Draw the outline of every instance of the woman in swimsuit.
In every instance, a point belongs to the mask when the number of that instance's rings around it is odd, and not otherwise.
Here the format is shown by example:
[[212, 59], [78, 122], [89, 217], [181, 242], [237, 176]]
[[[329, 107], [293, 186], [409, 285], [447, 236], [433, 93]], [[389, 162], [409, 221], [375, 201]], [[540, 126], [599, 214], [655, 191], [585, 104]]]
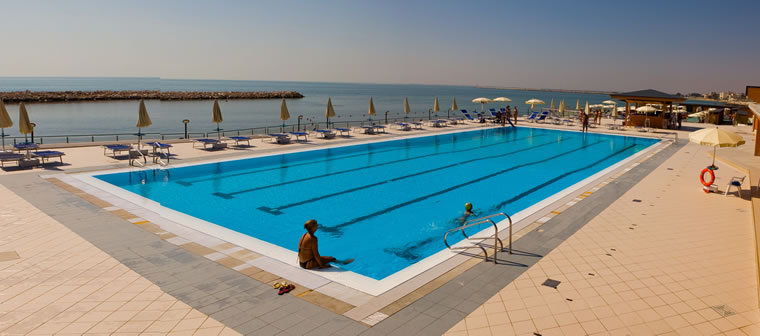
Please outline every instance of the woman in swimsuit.
[[353, 262], [355, 259], [350, 259], [342, 261], [330, 256], [321, 256], [318, 249], [318, 241], [315, 233], [318, 228], [317, 220], [311, 219], [304, 224], [304, 228], [308, 231], [300, 238], [298, 249], [298, 257], [300, 266], [305, 269], [324, 268], [332, 267], [329, 264], [333, 262], [339, 264], [347, 264]]

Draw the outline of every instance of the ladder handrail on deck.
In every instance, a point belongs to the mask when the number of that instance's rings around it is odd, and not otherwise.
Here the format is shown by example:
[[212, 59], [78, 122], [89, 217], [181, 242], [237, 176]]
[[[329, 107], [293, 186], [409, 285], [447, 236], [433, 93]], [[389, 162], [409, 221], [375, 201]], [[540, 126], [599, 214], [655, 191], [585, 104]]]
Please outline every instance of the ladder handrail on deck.
[[[512, 220], [510, 216], [505, 213], [499, 213], [467, 221], [464, 225], [447, 231], [444, 236], [444, 243], [449, 250], [466, 250], [475, 246], [451, 247], [447, 241], [448, 234], [458, 231], [461, 231], [466, 240], [477, 240], [479, 241], [487, 239], [491, 237], [471, 238], [466, 234], [465, 229], [482, 224], [489, 223], [494, 227], [494, 263], [496, 263], [497, 257], [497, 253], [499, 248], [503, 250], [503, 243], [498, 236], [499, 231], [498, 226], [491, 218], [499, 216], [505, 217], [509, 222], [509, 253], [512, 254]], [[474, 244], [484, 252], [484, 261], [488, 260], [486, 248], [478, 244]]]

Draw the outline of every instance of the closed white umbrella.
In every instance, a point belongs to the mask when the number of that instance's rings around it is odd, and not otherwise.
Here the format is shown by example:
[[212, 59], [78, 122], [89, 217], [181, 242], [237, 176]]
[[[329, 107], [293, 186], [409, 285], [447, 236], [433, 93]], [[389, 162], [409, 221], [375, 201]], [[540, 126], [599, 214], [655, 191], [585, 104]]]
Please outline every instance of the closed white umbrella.
[[4, 144], [4, 136], [5, 138], [4, 129], [7, 128], [12, 127], [13, 123], [2, 100], [0, 100], [0, 136], [2, 139], [2, 151], [4, 152], [5, 151]]
[[221, 134], [220, 124], [223, 120], [220, 107], [218, 101], [219, 100], [214, 100], [214, 102], [212, 110], [213, 111], [212, 122], [216, 123], [217, 124], [217, 128], [218, 140], [220, 140]]
[[291, 117], [290, 116], [286, 103], [285, 98], [282, 98], [281, 105], [280, 118], [283, 122], [282, 126], [284, 130], [285, 125], [285, 121], [289, 119]]
[[590, 112], [590, 107], [588, 101], [586, 101], [584, 109], [584, 114], [588, 115]]
[[371, 120], [371, 116], [375, 115], [376, 113], [375, 107], [374, 106], [372, 97], [370, 97], [368, 111], [368, 115], [370, 116], [370, 120]]
[[579, 98], [578, 100], [577, 98], [576, 107], [575, 105], [575, 110], [578, 111], [581, 109], [580, 104]]
[[328, 96], [328, 100], [325, 115], [327, 120], [326, 124], [327, 124], [326, 128], [330, 128], [329, 123], [329, 118], [334, 117], [336, 114], [332, 105], [331, 100]]
[[[143, 100], [141, 99], [139, 103], [138, 114], [138, 120], [136, 126], [138, 129], [138, 151], [141, 146], [141, 139], [142, 135], [141, 132], [141, 128], [151, 126], [152, 122], [149, 116]], [[26, 113], [25, 108], [23, 113]], [[21, 106], [23, 106], [23, 102], [22, 104]]]
[[649, 105], [645, 105], [645, 106], [638, 107], [636, 110], [637, 112], [646, 113], [653, 113], [657, 111], [658, 110], [654, 107]]

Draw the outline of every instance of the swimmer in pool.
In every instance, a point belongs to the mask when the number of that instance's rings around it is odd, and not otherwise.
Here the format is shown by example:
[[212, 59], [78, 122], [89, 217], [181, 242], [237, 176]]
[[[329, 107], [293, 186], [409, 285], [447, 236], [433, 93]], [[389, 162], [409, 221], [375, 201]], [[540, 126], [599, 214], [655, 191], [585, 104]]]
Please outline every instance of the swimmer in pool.
[[330, 263], [343, 264], [343, 265], [348, 264], [354, 261], [354, 259], [342, 260], [337, 260], [336, 258], [328, 256], [321, 256], [318, 250], [318, 242], [315, 233], [318, 228], [317, 220], [311, 219], [304, 224], [304, 228], [308, 231], [300, 239], [298, 247], [298, 257], [300, 266], [306, 269], [323, 268], [327, 268], [331, 267]]
[[475, 214], [474, 213], [472, 203], [466, 203], [465, 206], [465, 211], [462, 217], [460, 217], [460, 222], [462, 225], [466, 223], [468, 218]]

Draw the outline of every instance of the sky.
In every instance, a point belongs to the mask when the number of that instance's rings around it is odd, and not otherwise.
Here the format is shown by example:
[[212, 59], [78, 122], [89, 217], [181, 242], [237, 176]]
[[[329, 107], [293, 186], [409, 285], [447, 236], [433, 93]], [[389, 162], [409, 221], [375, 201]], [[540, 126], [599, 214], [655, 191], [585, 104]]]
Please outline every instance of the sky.
[[746, 85], [760, 85], [760, 1], [414, 1], [360, 1], [190, 1], [163, 0], [159, 1], [3, 1], [3, 16], [0, 20], [0, 76], [155, 77], [171, 78], [467, 85], [617, 91], [651, 88], [671, 92], [743, 91]]

